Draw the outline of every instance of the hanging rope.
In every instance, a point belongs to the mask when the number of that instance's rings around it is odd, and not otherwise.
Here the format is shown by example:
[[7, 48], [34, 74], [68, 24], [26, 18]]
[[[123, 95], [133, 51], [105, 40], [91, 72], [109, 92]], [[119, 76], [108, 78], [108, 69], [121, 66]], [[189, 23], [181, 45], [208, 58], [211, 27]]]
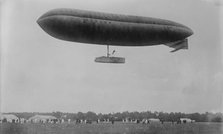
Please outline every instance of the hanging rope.
[[107, 45], [107, 57], [109, 57], [110, 56], [109, 51], [109, 45]]

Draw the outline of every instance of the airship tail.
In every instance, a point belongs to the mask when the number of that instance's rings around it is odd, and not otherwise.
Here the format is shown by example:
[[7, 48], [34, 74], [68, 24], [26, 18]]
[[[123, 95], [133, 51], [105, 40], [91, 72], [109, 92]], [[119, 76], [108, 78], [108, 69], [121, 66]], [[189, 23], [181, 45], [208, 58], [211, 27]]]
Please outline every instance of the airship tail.
[[175, 49], [170, 52], [175, 52], [182, 49], [188, 49], [188, 39], [184, 39], [182, 40], [178, 40], [180, 41], [171, 42], [164, 45], [166, 45], [173, 48]]

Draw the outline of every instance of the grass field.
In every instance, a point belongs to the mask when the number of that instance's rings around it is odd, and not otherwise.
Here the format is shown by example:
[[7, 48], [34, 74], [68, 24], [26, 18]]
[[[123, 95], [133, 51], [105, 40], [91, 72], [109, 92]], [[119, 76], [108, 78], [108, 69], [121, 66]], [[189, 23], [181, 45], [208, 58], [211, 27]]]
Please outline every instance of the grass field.
[[223, 124], [221, 123], [203, 123], [183, 124], [173, 124], [169, 123], [159, 124], [126, 124], [122, 123], [108, 124], [60, 124], [33, 124], [29, 123], [25, 124], [3, 123], [4, 124], [0, 124], [0, 133], [3, 134], [222, 134], [223, 132], [222, 127], [223, 129]]

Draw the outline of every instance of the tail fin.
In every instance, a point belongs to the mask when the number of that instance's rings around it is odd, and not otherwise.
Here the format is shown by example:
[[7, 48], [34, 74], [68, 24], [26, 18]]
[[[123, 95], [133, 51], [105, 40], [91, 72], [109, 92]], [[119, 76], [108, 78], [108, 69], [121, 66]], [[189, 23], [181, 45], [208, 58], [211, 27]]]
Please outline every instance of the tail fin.
[[170, 47], [175, 48], [174, 50], [170, 51], [171, 52], [175, 52], [181, 49], [188, 49], [188, 39], [183, 39], [185, 40], [181, 40], [173, 42], [171, 42], [164, 45], [166, 45]]

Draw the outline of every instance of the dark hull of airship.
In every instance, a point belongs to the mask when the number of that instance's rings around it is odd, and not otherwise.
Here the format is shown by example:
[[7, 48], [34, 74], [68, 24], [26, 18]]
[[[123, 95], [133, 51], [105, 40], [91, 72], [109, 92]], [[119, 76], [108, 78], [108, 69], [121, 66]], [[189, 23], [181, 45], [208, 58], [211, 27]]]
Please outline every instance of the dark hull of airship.
[[37, 21], [41, 28], [50, 35], [56, 38], [63, 40], [77, 42], [85, 43], [106, 45], [127, 46], [142, 46], [164, 44], [177, 41], [182, 40], [193, 34], [191, 29], [181, 24], [171, 21], [154, 18], [134, 16], [113, 14], [96, 12], [87, 11], [71, 9], [55, 9], [46, 13], [40, 17]]

